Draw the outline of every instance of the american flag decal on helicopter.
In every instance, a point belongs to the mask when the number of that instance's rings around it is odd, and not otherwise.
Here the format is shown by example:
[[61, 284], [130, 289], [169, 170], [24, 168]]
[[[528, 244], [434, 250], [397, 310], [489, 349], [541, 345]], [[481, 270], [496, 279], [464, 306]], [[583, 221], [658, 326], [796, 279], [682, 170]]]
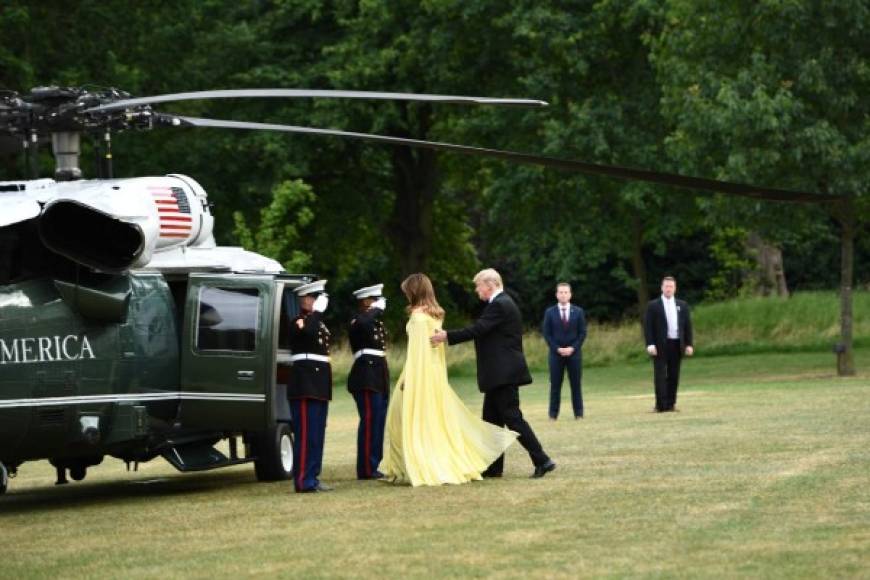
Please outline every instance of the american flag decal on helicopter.
[[192, 220], [189, 202], [183, 189], [179, 187], [153, 186], [148, 188], [151, 194], [158, 211], [160, 227], [160, 237], [167, 238], [186, 238], [190, 235], [192, 228]]

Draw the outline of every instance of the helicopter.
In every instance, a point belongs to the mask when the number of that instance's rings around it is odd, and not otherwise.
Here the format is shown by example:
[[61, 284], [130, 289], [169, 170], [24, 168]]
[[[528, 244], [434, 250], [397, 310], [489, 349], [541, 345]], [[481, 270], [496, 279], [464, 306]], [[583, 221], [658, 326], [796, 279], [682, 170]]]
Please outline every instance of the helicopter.
[[[292, 289], [317, 279], [315, 274], [289, 273], [275, 260], [238, 247], [218, 246], [214, 236], [214, 220], [206, 191], [191, 177], [178, 174], [117, 179], [112, 172], [111, 135], [120, 131], [201, 127], [324, 135], [491, 157], [513, 162], [778, 201], [829, 202], [825, 196], [480, 147], [312, 127], [190, 117], [155, 110], [152, 106], [190, 100], [257, 98], [336, 98], [502, 106], [545, 107], [541, 100], [399, 93], [289, 89], [233, 89], [135, 97], [117, 89], [90, 90], [72, 87], [39, 87], [24, 95], [13, 92], [0, 93], [0, 152], [24, 154], [32, 179], [0, 182], [0, 494], [25, 462], [48, 459], [57, 470], [57, 484], [85, 479], [88, 469], [110, 456], [135, 465], [162, 457], [182, 473], [252, 462], [259, 481], [289, 480], [293, 469], [290, 410], [285, 392], [291, 353], [285, 340], [288, 324], [298, 312]], [[84, 179], [79, 164], [81, 136], [96, 136], [101, 159], [97, 179]], [[39, 146], [50, 141], [56, 164], [54, 178], [39, 178], [36, 171]], [[228, 456], [214, 447], [227, 440]]]

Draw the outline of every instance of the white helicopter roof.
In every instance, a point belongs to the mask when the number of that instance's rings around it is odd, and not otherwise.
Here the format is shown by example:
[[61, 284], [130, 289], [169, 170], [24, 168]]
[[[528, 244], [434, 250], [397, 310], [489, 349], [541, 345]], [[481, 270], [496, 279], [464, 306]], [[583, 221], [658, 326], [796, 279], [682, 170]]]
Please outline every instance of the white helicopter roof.
[[136, 271], [158, 271], [163, 273], [218, 272], [251, 273], [280, 274], [285, 273], [283, 266], [277, 261], [239, 247], [228, 246], [224, 247], [179, 247], [155, 253], [149, 263]]
[[217, 247], [212, 233], [213, 219], [207, 206], [207, 194], [195, 180], [183, 175], [170, 174], [157, 177], [64, 181], [45, 179], [0, 182], [0, 228], [38, 217], [49, 204], [65, 200], [74, 201], [125, 222], [138, 225], [143, 233], [145, 249], [137, 263], [132, 264], [131, 270], [181, 274], [196, 272], [220, 272], [282, 274], [286, 272], [278, 261], [238, 247]]

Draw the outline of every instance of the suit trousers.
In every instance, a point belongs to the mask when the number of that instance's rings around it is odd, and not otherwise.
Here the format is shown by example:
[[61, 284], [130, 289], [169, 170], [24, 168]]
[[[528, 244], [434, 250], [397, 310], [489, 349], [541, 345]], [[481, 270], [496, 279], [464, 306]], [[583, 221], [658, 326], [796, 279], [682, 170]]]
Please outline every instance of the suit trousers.
[[[482, 419], [498, 426], [506, 426], [511, 430], [519, 433], [519, 441], [529, 454], [532, 461], [536, 467], [547, 463], [550, 459], [544, 451], [534, 432], [525, 420], [519, 406], [519, 387], [515, 384], [492, 389], [484, 394]], [[504, 466], [504, 455], [502, 455], [483, 473], [488, 476], [498, 476], [502, 474]]]
[[674, 409], [677, 396], [682, 355], [679, 339], [668, 339], [663, 353], [659, 353], [653, 358], [654, 372], [654, 380], [657, 411], [670, 411]]
[[306, 491], [318, 487], [322, 465], [329, 401], [310, 398], [294, 398], [289, 400], [293, 419], [294, 483], [295, 491]]
[[383, 449], [386, 414], [388, 406], [388, 395], [370, 390], [365, 389], [353, 392], [353, 397], [356, 403], [360, 419], [358, 428], [357, 447], [357, 479], [371, 479], [376, 473], [383, 456]]
[[579, 351], [568, 357], [564, 357], [553, 352], [549, 353], [550, 391], [549, 417], [554, 419], [558, 417], [560, 409], [562, 385], [566, 369], [570, 384], [573, 413], [575, 417], [582, 417], [584, 413], [581, 384], [582, 376], [582, 357]]

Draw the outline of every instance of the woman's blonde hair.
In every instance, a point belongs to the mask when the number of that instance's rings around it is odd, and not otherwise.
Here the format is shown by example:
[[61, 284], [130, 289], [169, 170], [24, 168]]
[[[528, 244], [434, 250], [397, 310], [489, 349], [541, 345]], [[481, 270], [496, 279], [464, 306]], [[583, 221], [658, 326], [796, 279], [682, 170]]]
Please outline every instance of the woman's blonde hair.
[[409, 305], [407, 309], [409, 313], [416, 308], [420, 308], [429, 315], [439, 320], [443, 320], [445, 313], [443, 309], [437, 301], [432, 283], [428, 276], [422, 273], [415, 273], [408, 276], [401, 284], [401, 289], [409, 301]]

